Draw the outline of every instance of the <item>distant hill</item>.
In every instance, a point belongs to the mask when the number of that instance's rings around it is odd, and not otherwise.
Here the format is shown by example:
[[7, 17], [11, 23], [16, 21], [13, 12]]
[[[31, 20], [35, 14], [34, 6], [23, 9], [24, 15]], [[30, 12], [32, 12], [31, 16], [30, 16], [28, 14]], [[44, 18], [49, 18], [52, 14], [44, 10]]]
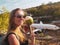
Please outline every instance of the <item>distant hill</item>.
[[29, 13], [31, 13], [34, 18], [36, 15], [36, 17], [43, 16], [51, 16], [55, 18], [57, 17], [60, 18], [60, 2], [51, 3], [51, 2], [47, 4], [43, 4], [39, 6], [26, 9], [24, 10], [27, 11]]

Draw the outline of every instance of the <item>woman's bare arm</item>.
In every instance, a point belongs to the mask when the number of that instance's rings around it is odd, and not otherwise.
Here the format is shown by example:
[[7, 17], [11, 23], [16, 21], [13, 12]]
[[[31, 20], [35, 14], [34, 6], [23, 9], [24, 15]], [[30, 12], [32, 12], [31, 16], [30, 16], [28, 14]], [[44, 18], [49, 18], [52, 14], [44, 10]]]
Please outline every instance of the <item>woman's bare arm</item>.
[[14, 34], [12, 34], [8, 36], [9, 45], [20, 45], [19, 41], [18, 40]]
[[33, 32], [34, 28], [30, 26], [30, 31], [31, 35], [30, 33], [31, 39], [31, 44], [29, 45], [34, 45], [35, 44], [35, 40], [34, 33]]

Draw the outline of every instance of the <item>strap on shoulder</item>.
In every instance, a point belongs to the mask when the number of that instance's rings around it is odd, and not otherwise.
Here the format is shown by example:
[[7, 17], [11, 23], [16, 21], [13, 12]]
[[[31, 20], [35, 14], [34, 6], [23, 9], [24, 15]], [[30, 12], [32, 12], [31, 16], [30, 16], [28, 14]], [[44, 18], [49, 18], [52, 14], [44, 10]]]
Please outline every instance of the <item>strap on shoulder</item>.
[[19, 40], [18, 36], [13, 32], [11, 32], [5, 37], [7, 38], [10, 34], [14, 34], [18, 40]]

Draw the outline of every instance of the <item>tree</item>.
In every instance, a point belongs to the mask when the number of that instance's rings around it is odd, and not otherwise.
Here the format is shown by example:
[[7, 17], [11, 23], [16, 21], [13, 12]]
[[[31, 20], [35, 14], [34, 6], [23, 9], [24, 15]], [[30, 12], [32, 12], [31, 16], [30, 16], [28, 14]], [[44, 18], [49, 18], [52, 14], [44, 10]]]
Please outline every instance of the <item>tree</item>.
[[3, 13], [0, 14], [0, 33], [5, 33], [7, 31], [8, 27], [9, 17], [9, 13], [5, 7], [3, 10], [2, 8], [3, 12]]

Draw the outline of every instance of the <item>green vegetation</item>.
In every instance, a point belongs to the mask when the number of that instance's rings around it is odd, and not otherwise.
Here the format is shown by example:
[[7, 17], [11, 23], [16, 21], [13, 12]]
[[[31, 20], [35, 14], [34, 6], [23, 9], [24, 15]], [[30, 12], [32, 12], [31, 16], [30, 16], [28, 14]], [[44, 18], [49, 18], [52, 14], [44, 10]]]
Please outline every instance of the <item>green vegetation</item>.
[[9, 11], [8, 13], [7, 8], [6, 10], [4, 7], [3, 12], [4, 13], [0, 14], [0, 33], [5, 33], [7, 31], [8, 27], [9, 15]]
[[36, 15], [37, 17], [40, 16], [52, 16], [54, 18], [58, 17], [59, 19], [60, 17], [60, 2], [51, 3], [51, 2], [47, 4], [43, 4], [39, 6], [27, 9], [26, 10], [27, 12], [32, 14], [34, 18]]
[[[51, 3], [51, 2], [47, 4], [43, 4], [39, 6], [31, 8], [25, 9], [26, 12], [27, 10], [27, 12], [32, 14], [33, 17], [46, 16], [52, 16], [54, 20], [56, 18], [60, 19], [60, 2]], [[3, 33], [7, 31], [8, 27], [9, 23], [8, 25], [9, 19], [9, 11], [5, 8], [3, 6], [2, 11], [3, 9], [3, 13], [0, 14], [0, 33]]]

